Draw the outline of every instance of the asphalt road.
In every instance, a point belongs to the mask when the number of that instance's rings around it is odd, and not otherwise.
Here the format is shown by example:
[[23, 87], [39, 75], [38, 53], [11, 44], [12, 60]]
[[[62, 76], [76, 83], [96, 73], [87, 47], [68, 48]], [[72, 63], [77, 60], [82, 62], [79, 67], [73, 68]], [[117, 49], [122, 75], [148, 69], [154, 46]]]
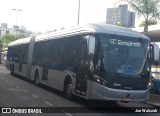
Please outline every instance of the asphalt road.
[[[132, 102], [128, 103], [116, 102], [118, 103], [99, 101], [87, 101], [77, 97], [73, 100], [72, 101], [65, 98], [62, 93], [53, 89], [44, 86], [38, 87], [34, 85], [34, 84], [23, 79], [18, 77], [15, 77], [11, 76], [9, 72], [4, 66], [0, 65], [0, 106], [1, 108], [5, 107], [10, 108], [10, 107], [19, 109], [17, 107], [24, 109], [27, 108], [40, 107], [38, 108], [44, 107], [49, 108], [46, 110], [51, 111], [55, 110], [55, 113], [35, 114], [25, 114], [27, 113], [19, 114], [21, 113], [12, 114], [12, 116], [17, 116], [17, 115], [21, 116], [26, 115], [26, 116], [30, 115], [37, 116], [42, 115], [42, 116], [46, 115], [50, 116], [60, 116], [82, 116], [80, 115], [89, 116], [105, 116], [116, 115], [120, 116], [129, 115], [136, 115], [132, 112], [136, 110], [136, 109], [140, 110], [145, 108], [146, 109], [157, 109], [158, 111], [158, 108], [151, 105], [146, 104], [142, 103], [134, 103]], [[152, 114], [150, 113], [136, 113], [137, 116], [138, 115], [142, 115], [142, 114], [146, 116]], [[119, 110], [124, 111], [129, 112], [127, 113], [115, 113]], [[108, 109], [108, 111], [110, 110], [114, 113], [101, 112]], [[151, 115], [158, 115], [158, 113], [154, 113]], [[0, 114], [5, 116], [7, 114]], [[131, 112], [133, 113], [128, 113]]]

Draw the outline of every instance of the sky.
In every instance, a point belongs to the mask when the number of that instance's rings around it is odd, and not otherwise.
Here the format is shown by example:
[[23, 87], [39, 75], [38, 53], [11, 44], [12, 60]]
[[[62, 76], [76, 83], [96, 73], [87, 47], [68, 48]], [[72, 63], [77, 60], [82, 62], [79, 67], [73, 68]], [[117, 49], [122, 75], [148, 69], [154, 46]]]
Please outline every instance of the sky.
[[[0, 23], [7, 23], [9, 28], [12, 28], [14, 24], [15, 26], [16, 24], [16, 11], [11, 9], [19, 9], [23, 11], [17, 11], [17, 25], [21, 25], [26, 27], [28, 29], [26, 30], [31, 30], [35, 32], [42, 32], [51, 31], [55, 29], [59, 29], [63, 27], [66, 28], [68, 27], [77, 25], [78, 13], [78, 6], [79, 0], [0, 0], [1, 4], [0, 9]], [[118, 0], [80, 0], [80, 24], [87, 23], [105, 22], [106, 20], [106, 16], [107, 8], [118, 7], [118, 4], [116, 4]], [[137, 23], [137, 18], [136, 21]]]

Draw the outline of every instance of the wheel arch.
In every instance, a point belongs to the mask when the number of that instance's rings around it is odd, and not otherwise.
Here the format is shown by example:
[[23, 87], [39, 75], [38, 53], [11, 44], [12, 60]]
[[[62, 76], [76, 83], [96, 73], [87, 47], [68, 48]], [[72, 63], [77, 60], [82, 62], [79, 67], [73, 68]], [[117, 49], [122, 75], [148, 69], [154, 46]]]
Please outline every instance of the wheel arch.
[[[34, 74], [34, 81], [36, 79], [37, 75], [39, 76], [39, 69], [37, 67]], [[39, 78], [40, 77], [38, 77], [38, 78]]]
[[34, 80], [33, 80], [35, 84], [35, 85], [39, 86], [40, 83], [39, 80], [40, 82], [39, 77], [39, 70], [36, 68], [34, 75]]
[[71, 74], [67, 74], [64, 79], [63, 88], [63, 92], [65, 88], [64, 88], [66, 83], [69, 82], [73, 83], [72, 75]]

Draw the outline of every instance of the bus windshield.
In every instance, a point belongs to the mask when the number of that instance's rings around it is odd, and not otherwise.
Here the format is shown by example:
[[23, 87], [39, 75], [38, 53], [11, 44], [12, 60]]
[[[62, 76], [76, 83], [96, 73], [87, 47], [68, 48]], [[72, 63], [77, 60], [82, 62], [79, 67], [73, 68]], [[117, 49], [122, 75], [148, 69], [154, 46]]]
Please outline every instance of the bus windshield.
[[147, 39], [137, 38], [122, 36], [116, 35], [112, 36], [106, 35], [102, 34], [104, 35], [100, 35], [100, 44], [101, 50], [100, 54], [102, 62], [103, 67], [106, 72], [110, 72], [115, 73], [127, 75], [136, 75], [142, 72], [145, 62], [145, 61], [147, 57], [147, 53], [149, 42]]

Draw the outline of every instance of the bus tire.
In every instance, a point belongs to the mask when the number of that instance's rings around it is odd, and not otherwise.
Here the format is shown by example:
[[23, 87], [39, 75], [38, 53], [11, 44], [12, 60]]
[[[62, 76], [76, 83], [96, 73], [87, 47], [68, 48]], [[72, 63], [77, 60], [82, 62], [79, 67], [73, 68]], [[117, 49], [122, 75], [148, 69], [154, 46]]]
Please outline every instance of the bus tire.
[[65, 80], [64, 87], [64, 93], [65, 97], [69, 99], [73, 99], [72, 89], [73, 87], [72, 88], [72, 83], [70, 79], [66, 79], [68, 80]]
[[36, 86], [39, 86], [39, 77], [38, 72], [37, 70], [35, 74], [35, 78], [34, 82]]
[[11, 75], [15, 76], [13, 75], [15, 75], [14, 69], [14, 65], [12, 65], [11, 71]]
[[156, 92], [155, 84], [154, 80], [151, 80], [152, 85], [150, 91], [152, 94], [155, 94]]

